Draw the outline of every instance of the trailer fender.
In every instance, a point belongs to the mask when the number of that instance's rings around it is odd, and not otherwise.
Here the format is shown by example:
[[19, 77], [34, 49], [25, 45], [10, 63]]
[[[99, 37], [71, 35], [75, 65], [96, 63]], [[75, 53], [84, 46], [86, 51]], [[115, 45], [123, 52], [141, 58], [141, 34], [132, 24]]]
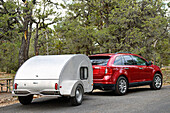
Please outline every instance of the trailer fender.
[[80, 84], [80, 86], [81, 84], [83, 88], [83, 84], [82, 81], [78, 80], [64, 80], [66, 81], [61, 82], [60, 86], [61, 86], [60, 90], [60, 94], [64, 96], [71, 96], [71, 97], [75, 96], [75, 93], [74, 93], [77, 86], [78, 85]]

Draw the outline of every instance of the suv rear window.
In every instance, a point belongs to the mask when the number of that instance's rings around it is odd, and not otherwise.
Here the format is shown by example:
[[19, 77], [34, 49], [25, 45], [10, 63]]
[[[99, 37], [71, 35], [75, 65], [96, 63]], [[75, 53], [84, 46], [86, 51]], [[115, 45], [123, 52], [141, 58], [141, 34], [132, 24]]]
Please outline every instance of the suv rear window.
[[110, 58], [110, 56], [93, 56], [89, 57], [92, 64], [93, 65], [97, 65], [106, 66]]

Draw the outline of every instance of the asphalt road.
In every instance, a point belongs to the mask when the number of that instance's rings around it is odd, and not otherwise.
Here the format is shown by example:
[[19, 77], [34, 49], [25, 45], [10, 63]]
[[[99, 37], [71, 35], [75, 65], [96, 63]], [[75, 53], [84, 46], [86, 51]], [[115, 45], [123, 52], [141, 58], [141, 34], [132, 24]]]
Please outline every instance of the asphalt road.
[[111, 92], [100, 92], [102, 91], [95, 92], [91, 95], [84, 95], [84, 99], [82, 105], [78, 106], [71, 106], [67, 100], [65, 99], [48, 98], [44, 97], [42, 98], [34, 99], [32, 104], [24, 106], [20, 104], [19, 103], [4, 107], [0, 107], [0, 113], [170, 113], [170, 86], [165, 86], [160, 90], [156, 90], [158, 91], [151, 90], [148, 88], [139, 88], [131, 89], [129, 90], [127, 95], [123, 96], [116, 96]]

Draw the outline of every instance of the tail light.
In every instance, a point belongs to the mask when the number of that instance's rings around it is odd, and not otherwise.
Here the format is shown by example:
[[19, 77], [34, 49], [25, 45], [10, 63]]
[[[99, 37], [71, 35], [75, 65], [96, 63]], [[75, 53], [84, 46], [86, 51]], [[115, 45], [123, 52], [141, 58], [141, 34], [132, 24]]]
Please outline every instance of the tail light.
[[105, 72], [105, 74], [110, 75], [112, 75], [113, 71], [112, 68], [106, 67]]
[[18, 84], [16, 82], [14, 85], [14, 89], [17, 89]]
[[57, 91], [58, 87], [58, 84], [56, 82], [55, 84], [55, 88]]
[[104, 80], [110, 82], [111, 81], [111, 77], [113, 76], [111, 76], [113, 73], [113, 69], [108, 67], [106, 67], [105, 71], [105, 75], [103, 79]]

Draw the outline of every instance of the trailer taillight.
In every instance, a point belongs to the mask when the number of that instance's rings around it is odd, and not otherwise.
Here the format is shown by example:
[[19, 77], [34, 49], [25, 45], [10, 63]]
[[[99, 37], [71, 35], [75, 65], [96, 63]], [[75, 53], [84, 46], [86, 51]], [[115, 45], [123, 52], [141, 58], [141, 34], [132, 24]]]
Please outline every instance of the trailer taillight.
[[55, 88], [57, 91], [58, 87], [58, 84], [56, 82], [55, 84]]
[[14, 85], [14, 89], [17, 89], [17, 85], [19, 84], [15, 83]]

